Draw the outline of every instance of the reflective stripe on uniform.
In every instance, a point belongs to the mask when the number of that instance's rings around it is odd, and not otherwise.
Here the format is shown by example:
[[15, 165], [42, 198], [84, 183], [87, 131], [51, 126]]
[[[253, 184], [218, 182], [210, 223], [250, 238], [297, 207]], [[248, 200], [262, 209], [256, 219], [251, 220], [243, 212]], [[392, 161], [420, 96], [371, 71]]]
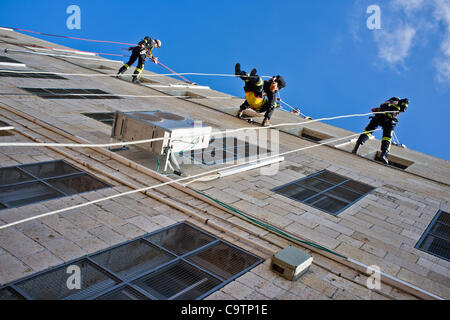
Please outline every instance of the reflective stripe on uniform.
[[124, 65], [128, 70], [129, 66], [128, 64], [124, 64]]
[[143, 69], [137, 68], [134, 70], [138, 72], [137, 74], [140, 75], [142, 73]]
[[386, 141], [391, 142], [392, 139], [388, 137], [384, 137], [383, 136], [382, 141]]
[[365, 132], [367, 131], [363, 132], [363, 134], [367, 135], [369, 138], [373, 135], [369, 132]]

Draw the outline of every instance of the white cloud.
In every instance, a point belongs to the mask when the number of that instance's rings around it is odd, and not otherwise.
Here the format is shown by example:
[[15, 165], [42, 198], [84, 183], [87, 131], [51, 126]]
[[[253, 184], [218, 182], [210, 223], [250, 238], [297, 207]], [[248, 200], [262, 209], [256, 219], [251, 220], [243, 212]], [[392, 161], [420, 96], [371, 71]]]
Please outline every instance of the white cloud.
[[411, 48], [413, 44], [413, 40], [416, 34], [416, 29], [413, 27], [408, 25], [397, 27], [393, 32], [388, 32], [384, 30], [381, 30], [375, 33], [375, 39], [378, 45], [379, 57], [384, 60], [390, 64], [394, 64], [403, 63], [405, 59], [409, 56]]
[[404, 9], [406, 13], [410, 13], [419, 9], [422, 9], [425, 3], [425, 0], [394, 0], [392, 3], [394, 8], [399, 8]]
[[446, 29], [446, 31], [443, 42], [441, 44], [441, 54], [435, 61], [435, 66], [437, 70], [437, 80], [442, 83], [450, 84], [450, 3], [445, 0], [435, 0], [435, 7], [434, 16], [437, 22], [442, 23]]
[[400, 65], [405, 65], [405, 61], [411, 54], [415, 46], [424, 46], [431, 45], [429, 35], [433, 32], [438, 32], [444, 28], [444, 32], [437, 33], [442, 35], [442, 41], [439, 48], [439, 53], [433, 60], [436, 71], [436, 79], [441, 83], [450, 84], [450, 0], [392, 0], [389, 7], [382, 8], [382, 20], [383, 30], [374, 30], [374, 38], [377, 45], [379, 58], [390, 66], [394, 68]]

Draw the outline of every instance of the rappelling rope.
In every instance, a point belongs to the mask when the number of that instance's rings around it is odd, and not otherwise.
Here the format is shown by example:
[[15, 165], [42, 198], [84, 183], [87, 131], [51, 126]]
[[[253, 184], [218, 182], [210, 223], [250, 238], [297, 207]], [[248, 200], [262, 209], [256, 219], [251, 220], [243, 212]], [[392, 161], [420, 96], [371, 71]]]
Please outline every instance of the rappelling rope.
[[[116, 73], [103, 74], [87, 73], [65, 73], [46, 71], [22, 71], [18, 70], [0, 69], [0, 72], [20, 74], [47, 74], [65, 76], [72, 76], [95, 77], [109, 77], [116, 76]], [[230, 77], [240, 77], [233, 74], [226, 74], [204, 73], [179, 73], [179, 75], [207, 76]], [[174, 75], [171, 73], [169, 74], [157, 74], [151, 75], [145, 74], [145, 77], [161, 77]], [[121, 74], [121, 76], [133, 76], [133, 74]], [[260, 76], [266, 78], [271, 78], [268, 76]]]
[[[8, 142], [0, 143], [0, 147], [8, 147], [12, 146], [21, 147], [59, 147], [82, 148], [90, 148], [101, 147], [105, 148], [112, 147], [119, 147], [129, 145], [143, 144], [156, 141], [167, 140], [177, 141], [189, 143], [188, 141], [174, 139], [163, 137], [159, 138], [155, 138], [135, 141], [101, 144], [81, 144], [47, 143], [37, 143], [15, 142]], [[370, 112], [372, 113], [358, 114], [346, 115], [310, 120], [302, 122], [289, 123], [285, 123], [262, 127], [244, 127], [236, 129], [229, 129], [211, 133], [211, 136], [223, 135], [227, 135], [241, 131], [250, 130], [263, 130], [283, 126], [300, 126], [314, 122], [329, 120], [334, 120], [343, 118], [367, 116], [374, 114], [383, 114], [387, 112]], [[186, 135], [183, 137], [195, 137], [199, 134], [194, 135]]]
[[[3, 229], [34, 220], [49, 216], [84, 207], [89, 205], [124, 196], [136, 193], [143, 192], [170, 184], [192, 179], [197, 179], [210, 174], [227, 169], [229, 169], [251, 163], [273, 158], [275, 158], [297, 152], [321, 146], [327, 144], [357, 136], [365, 132], [355, 134], [310, 146], [288, 151], [267, 157], [250, 160], [246, 162], [241, 162], [237, 164], [215, 169], [194, 175], [174, 180], [172, 180], [162, 183], [133, 190], [110, 196], [80, 204], [56, 210], [17, 221], [0, 226], [0, 230]], [[198, 180], [193, 180], [187, 183], [190, 184]], [[378, 131], [381, 129], [371, 130], [370, 132]]]

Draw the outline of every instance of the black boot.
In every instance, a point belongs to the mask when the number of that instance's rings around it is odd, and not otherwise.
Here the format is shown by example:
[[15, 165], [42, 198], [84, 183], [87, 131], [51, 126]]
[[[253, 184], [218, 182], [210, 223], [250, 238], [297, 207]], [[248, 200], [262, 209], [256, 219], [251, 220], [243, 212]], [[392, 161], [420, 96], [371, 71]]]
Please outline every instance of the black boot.
[[121, 77], [119, 76], [127, 70], [127, 67], [126, 66], [122, 66], [119, 70], [116, 76], [117, 77]]
[[235, 68], [235, 75], [241, 75], [240, 63], [236, 63]]
[[360, 135], [353, 150], [352, 151], [353, 154], [357, 154], [358, 151], [361, 145], [362, 145], [370, 138], [367, 135], [363, 134], [361, 135]]
[[382, 162], [387, 165], [388, 163], [389, 165], [388, 156], [388, 150], [382, 150], [382, 151], [379, 158], [381, 162]]
[[386, 165], [389, 164], [388, 157], [390, 147], [391, 143], [392, 142], [385, 140], [383, 140], [381, 146], [381, 153], [379, 158], [381, 162], [385, 163]]
[[361, 145], [361, 144], [357, 142], [353, 150], [352, 151], [353, 154], [357, 154], [358, 151]]
[[262, 121], [262, 126], [264, 127], [271, 126], [271, 124], [268, 118], [264, 118], [263, 123]]

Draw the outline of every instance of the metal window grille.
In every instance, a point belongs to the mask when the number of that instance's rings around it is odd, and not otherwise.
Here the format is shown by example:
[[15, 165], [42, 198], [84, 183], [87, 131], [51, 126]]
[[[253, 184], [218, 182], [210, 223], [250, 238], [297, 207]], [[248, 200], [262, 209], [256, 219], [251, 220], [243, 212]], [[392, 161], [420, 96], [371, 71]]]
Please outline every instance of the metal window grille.
[[450, 214], [444, 211], [440, 210], [436, 215], [416, 245], [416, 248], [428, 253], [449, 261], [450, 261]]
[[17, 207], [37, 202], [100, 189], [110, 187], [106, 183], [84, 172], [62, 160], [0, 168], [0, 210], [4, 209]]
[[44, 73], [36, 72], [30, 73], [20, 70], [22, 72], [17, 72], [18, 70], [0, 70], [0, 77], [7, 77], [28, 78], [49, 79], [63, 80], [67, 80], [67, 78], [65, 78], [59, 75], [51, 73]]
[[[262, 259], [185, 222], [181, 222], [113, 247], [15, 281], [0, 288], [0, 300], [31, 299], [41, 300], [45, 299], [58, 300], [86, 299], [91, 300], [187, 300], [202, 299], [219, 289], [262, 262]], [[79, 269], [78, 287], [74, 287], [74, 267]], [[179, 241], [187, 242], [187, 245], [177, 245]]]
[[119, 97], [99, 89], [81, 89], [59, 88], [30, 88], [23, 87], [19, 88], [42, 98], [49, 99], [122, 99]]
[[326, 170], [320, 172], [282, 186], [272, 189], [272, 191], [298, 201], [319, 209], [333, 215], [338, 214], [359, 200], [374, 189], [374, 187], [350, 179]]
[[206, 165], [212, 165], [221, 164], [245, 158], [245, 159], [253, 157], [263, 156], [271, 153], [270, 149], [261, 147], [242, 140], [235, 137], [224, 137], [220, 138], [211, 138], [209, 147], [201, 150], [193, 150], [186, 152], [180, 152], [180, 156], [188, 158], [195, 163]]

